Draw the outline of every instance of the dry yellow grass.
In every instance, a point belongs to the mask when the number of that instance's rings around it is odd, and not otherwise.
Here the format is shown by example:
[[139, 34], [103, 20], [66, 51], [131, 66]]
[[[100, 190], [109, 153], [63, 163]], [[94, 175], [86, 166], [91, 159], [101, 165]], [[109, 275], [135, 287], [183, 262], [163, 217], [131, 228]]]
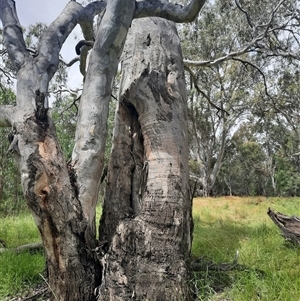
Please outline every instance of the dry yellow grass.
[[[267, 214], [268, 208], [270, 207], [274, 210], [287, 214], [300, 216], [300, 198], [277, 198], [255, 197], [241, 197], [227, 196], [225, 197], [219, 197], [215, 198], [211, 197], [203, 198], [198, 197], [193, 200], [193, 213], [206, 216], [208, 214], [213, 219], [218, 219], [220, 218], [228, 220], [236, 220], [234, 221], [242, 220], [252, 222], [250, 223], [265, 222], [272, 223]], [[299, 206], [289, 206], [295, 204], [299, 203]]]

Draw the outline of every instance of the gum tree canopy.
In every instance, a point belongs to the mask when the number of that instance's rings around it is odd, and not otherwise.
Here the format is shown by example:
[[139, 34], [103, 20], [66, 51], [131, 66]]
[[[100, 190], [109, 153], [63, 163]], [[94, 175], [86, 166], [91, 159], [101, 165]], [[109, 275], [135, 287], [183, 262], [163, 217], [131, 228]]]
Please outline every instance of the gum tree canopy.
[[[187, 115], [183, 66], [178, 36], [173, 22], [188, 22], [194, 20], [206, 0], [194, 0], [184, 7], [161, 0], [145, 1], [124, 0], [94, 1], [84, 7], [75, 1], [70, 1], [62, 12], [44, 32], [39, 41], [37, 50], [34, 54], [26, 48], [14, 0], [0, 0], [0, 15], [3, 26], [3, 39], [6, 50], [17, 75], [16, 105], [0, 105], [0, 127], [11, 127], [10, 151], [14, 154], [21, 173], [22, 186], [26, 200], [32, 212], [41, 235], [46, 255], [50, 288], [53, 293], [52, 300], [172, 300], [190, 300], [188, 260], [191, 244], [191, 207], [188, 184]], [[48, 112], [47, 94], [49, 82], [57, 70], [60, 50], [65, 40], [78, 23], [81, 27], [86, 40], [95, 39], [89, 62], [80, 103], [74, 150], [71, 158], [67, 164], [56, 137], [54, 124]], [[106, 193], [100, 227], [100, 237], [96, 240], [95, 221], [95, 209], [103, 165], [108, 109], [112, 85], [123, 51], [122, 72], [119, 99], [115, 120], [113, 147], [108, 169]], [[99, 16], [96, 33], [93, 32], [93, 17]]]

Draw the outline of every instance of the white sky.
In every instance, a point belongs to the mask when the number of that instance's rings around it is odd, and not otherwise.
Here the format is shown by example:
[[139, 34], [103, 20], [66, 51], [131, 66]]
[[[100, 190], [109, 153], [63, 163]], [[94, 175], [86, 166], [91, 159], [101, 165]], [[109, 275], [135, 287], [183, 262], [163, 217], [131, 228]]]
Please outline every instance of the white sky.
[[[39, 22], [46, 23], [48, 26], [59, 15], [69, 1], [70, 0], [15, 0], [18, 17], [20, 22], [23, 27], [27, 27], [32, 24]], [[62, 56], [65, 61], [69, 61], [76, 56], [75, 50], [75, 46], [77, 42], [75, 40], [75, 36], [80, 39], [82, 39], [81, 31], [78, 25], [69, 36], [62, 48], [61, 53]], [[79, 63], [75, 63], [72, 67], [69, 68], [69, 86], [72, 88], [78, 87], [82, 81], [82, 76], [79, 71]]]

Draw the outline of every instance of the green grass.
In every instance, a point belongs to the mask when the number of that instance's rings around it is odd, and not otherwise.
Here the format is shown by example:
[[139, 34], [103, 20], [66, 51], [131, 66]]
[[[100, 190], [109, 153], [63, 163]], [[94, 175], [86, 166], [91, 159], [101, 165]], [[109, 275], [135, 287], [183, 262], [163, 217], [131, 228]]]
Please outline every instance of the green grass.
[[[296, 248], [284, 241], [277, 226], [270, 219], [267, 214], [268, 207], [288, 215], [300, 215], [300, 198], [240, 198], [195, 198], [193, 207], [194, 224], [194, 238], [192, 252], [194, 257], [205, 256], [216, 263], [229, 262], [233, 260], [237, 250], [239, 253], [239, 263], [245, 267], [243, 270], [237, 270], [226, 272], [219, 271], [215, 272], [209, 271], [195, 273], [193, 280], [194, 289], [198, 296], [198, 300], [213, 301], [257, 301], [293, 301], [300, 300], [300, 248]], [[45, 269], [45, 262], [42, 254], [31, 254], [27, 253], [17, 254], [6, 252], [0, 254], [0, 301], [7, 295], [15, 296], [25, 291], [31, 286], [43, 281], [40, 275]], [[9, 248], [29, 243], [40, 241], [39, 233], [30, 214], [20, 214], [22, 215], [0, 218], [0, 238], [4, 240]], [[98, 205], [97, 212], [97, 221], [101, 214], [101, 210]]]
[[0, 255], [0, 300], [4, 300], [2, 298], [9, 295], [14, 296], [19, 294], [40, 282], [42, 282], [42, 278], [40, 275], [45, 268], [45, 260], [43, 255], [39, 253], [33, 254], [26, 252], [20, 254], [16, 254], [9, 251], [6, 252], [1, 254]]
[[233, 261], [236, 251], [239, 251], [239, 263], [246, 268], [241, 271], [219, 272], [208, 271], [195, 274], [194, 280], [198, 291], [199, 300], [222, 300], [245, 301], [257, 300], [274, 301], [289, 301], [300, 300], [300, 248], [296, 248], [283, 240], [277, 227], [267, 215], [268, 207], [288, 215], [295, 215], [300, 216], [300, 198], [294, 198], [271, 199], [261, 198], [196, 198], [193, 206], [195, 225], [193, 248], [194, 257], [205, 256], [217, 263]]
[[4, 240], [8, 248], [14, 247], [34, 242], [39, 242], [41, 239], [38, 230], [30, 213], [25, 213], [15, 216], [8, 216], [0, 219], [0, 239]]
[[[32, 286], [43, 280], [39, 274], [45, 269], [45, 262], [44, 255], [40, 253], [30, 254], [27, 251], [20, 254], [13, 253], [12, 251], [7, 251], [0, 254], [0, 300], [9, 295], [17, 295]], [[0, 218], [0, 238], [5, 241], [7, 248], [11, 248], [29, 243], [41, 241], [37, 228], [34, 223], [32, 216], [29, 213], [16, 216], [9, 216], [4, 218]]]

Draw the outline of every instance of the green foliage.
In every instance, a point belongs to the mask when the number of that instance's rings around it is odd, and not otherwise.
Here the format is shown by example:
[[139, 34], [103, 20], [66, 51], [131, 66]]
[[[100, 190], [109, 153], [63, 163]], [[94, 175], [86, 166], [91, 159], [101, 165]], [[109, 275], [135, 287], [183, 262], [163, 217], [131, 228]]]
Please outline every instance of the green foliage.
[[276, 167], [277, 173], [276, 171], [275, 177], [277, 188], [278, 194], [282, 196], [293, 196], [300, 195], [300, 184], [299, 163], [295, 164], [291, 158], [285, 157], [283, 157], [278, 154], [277, 156], [276, 154]]
[[[0, 128], [0, 216], [1, 216], [13, 213], [18, 213], [26, 207], [23, 197], [22, 190], [20, 182], [20, 175], [13, 157], [12, 154], [7, 152], [9, 145], [8, 135], [11, 130], [10, 128]], [[0, 105], [6, 105], [15, 103], [15, 95], [10, 88], [3, 87], [0, 91]]]
[[[298, 32], [300, 26], [287, 17], [295, 7], [295, 1], [286, 1], [274, 11], [275, 4], [271, 1], [233, 1], [207, 1], [198, 19], [192, 24], [178, 25], [181, 38], [184, 58], [202, 63], [200, 67], [190, 66], [186, 76], [188, 85], [190, 162], [197, 162], [199, 168], [192, 164], [193, 173], [200, 178], [208, 193], [216, 195], [228, 194], [241, 195], [299, 195], [299, 157], [290, 157], [299, 152], [299, 83], [300, 78], [299, 61], [288, 54], [300, 50], [296, 35], [284, 35], [284, 31]], [[265, 26], [272, 19], [272, 27], [277, 26], [278, 31], [273, 31], [264, 36]], [[252, 42], [260, 35], [259, 44]], [[238, 136], [243, 136], [241, 142], [237, 144]], [[230, 60], [222, 60], [227, 56], [231, 53]], [[283, 49], [287, 52], [281, 56], [279, 52]], [[284, 149], [284, 153], [278, 154], [279, 149]], [[249, 51], [242, 51], [250, 45]]]
[[77, 119], [77, 115], [78, 109], [77, 110], [78, 102], [70, 97], [61, 96], [55, 101], [51, 110], [51, 114], [56, 126], [56, 133], [60, 143], [62, 149], [65, 156], [66, 160], [70, 160], [74, 144], [74, 140], [76, 128]]

